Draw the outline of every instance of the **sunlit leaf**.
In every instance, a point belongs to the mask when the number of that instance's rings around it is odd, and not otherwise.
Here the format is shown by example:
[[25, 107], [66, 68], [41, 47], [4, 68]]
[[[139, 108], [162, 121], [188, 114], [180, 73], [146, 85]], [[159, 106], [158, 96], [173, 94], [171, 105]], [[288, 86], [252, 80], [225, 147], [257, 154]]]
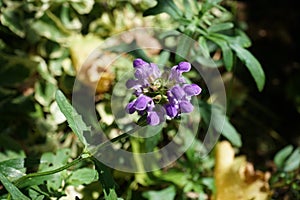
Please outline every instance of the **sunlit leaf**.
[[82, 0], [80, 1], [71, 1], [71, 4], [74, 9], [80, 14], [82, 15], [84, 14], [88, 14], [92, 9], [94, 4], [94, 0]]
[[161, 200], [162, 198], [162, 196], [164, 200], [173, 200], [175, 198], [176, 194], [176, 190], [174, 186], [169, 186], [168, 188], [158, 191], [148, 191], [143, 193], [143, 197], [149, 200]]
[[36, 82], [35, 87], [35, 98], [41, 105], [45, 106], [49, 106], [52, 101], [54, 100], [55, 96], [55, 91], [57, 90], [57, 86], [53, 84], [48, 82], [40, 81], [41, 82]]
[[13, 181], [25, 175], [26, 169], [24, 165], [25, 161], [23, 158], [19, 158], [21, 159], [12, 159], [1, 162], [0, 163], [0, 170], [2, 174], [6, 176], [9, 180]]
[[3, 185], [10, 194], [12, 198], [12, 199], [17, 200], [31, 200], [23, 194], [16, 186], [9, 181], [5, 175], [0, 172], [0, 180]]
[[270, 193], [268, 185], [268, 181], [269, 177], [268, 173], [264, 173], [260, 171], [254, 171], [254, 168], [252, 164], [247, 162], [245, 156], [240, 156], [235, 158], [234, 154], [234, 150], [228, 141], [223, 141], [218, 143], [216, 147], [216, 162], [214, 174], [216, 186], [216, 192], [215, 199], [218, 200], [230, 199], [231, 200], [247, 200], [252, 199], [263, 200], [267, 200]]
[[0, 14], [1, 20], [0, 19], [2, 25], [9, 27], [8, 28], [17, 35], [23, 38], [24, 36], [25, 38], [25, 27], [23, 21], [23, 17], [24, 17], [22, 12], [20, 12], [19, 8], [10, 7], [12, 8], [8, 8], [1, 10], [3, 12]]
[[89, 184], [98, 179], [98, 174], [96, 170], [88, 168], [82, 168], [72, 172], [71, 176], [67, 178], [66, 183], [75, 186], [78, 186], [84, 184]]
[[91, 127], [88, 127], [82, 119], [82, 118], [68, 101], [66, 97], [64, 95], [59, 89], [56, 93], [56, 100], [59, 107], [61, 111], [65, 116], [71, 129], [72, 129], [77, 136], [80, 141], [81, 141], [85, 148], [87, 147], [87, 142], [83, 134], [87, 131], [91, 131]]
[[225, 22], [227, 23], [214, 24], [207, 29], [208, 32], [217, 32], [230, 29], [234, 27], [234, 24], [230, 22]]
[[182, 15], [182, 13], [173, 1], [174, 0], [167, 0], [169, 1], [161, 0], [157, 0], [157, 5], [151, 8], [150, 8], [144, 12], [144, 16], [152, 15], [156, 15], [164, 12], [167, 13], [175, 19], [177, 19], [181, 17]]

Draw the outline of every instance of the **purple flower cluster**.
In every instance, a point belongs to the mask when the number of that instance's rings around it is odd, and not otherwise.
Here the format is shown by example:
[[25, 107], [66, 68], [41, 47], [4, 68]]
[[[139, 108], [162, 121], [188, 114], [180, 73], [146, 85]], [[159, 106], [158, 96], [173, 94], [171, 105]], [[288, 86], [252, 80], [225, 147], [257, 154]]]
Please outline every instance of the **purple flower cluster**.
[[170, 71], [161, 72], [156, 64], [152, 63], [148, 63], [139, 58], [139, 59], [134, 60], [133, 65], [135, 69], [135, 79], [128, 80], [126, 84], [127, 88], [131, 88], [134, 89], [134, 94], [137, 98], [129, 103], [126, 108], [126, 111], [130, 114], [137, 112], [139, 115], [147, 117], [147, 124], [154, 126], [163, 122], [166, 116], [171, 119], [180, 116], [181, 113], [188, 113], [192, 112], [194, 108], [190, 101], [192, 96], [195, 96], [201, 93], [201, 88], [195, 84], [187, 84], [185, 79], [181, 73], [190, 71], [191, 67], [190, 63], [186, 62], [181, 62], [177, 65], [172, 67]]

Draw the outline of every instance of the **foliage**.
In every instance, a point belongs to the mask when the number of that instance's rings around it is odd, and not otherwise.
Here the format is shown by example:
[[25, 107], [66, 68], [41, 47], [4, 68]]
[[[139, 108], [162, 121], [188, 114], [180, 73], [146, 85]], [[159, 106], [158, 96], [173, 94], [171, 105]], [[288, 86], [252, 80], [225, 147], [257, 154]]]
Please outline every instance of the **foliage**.
[[[225, 108], [211, 104], [213, 97], [208, 92], [203, 79], [193, 70], [185, 74], [188, 81], [197, 83], [204, 90], [198, 99], [201, 118], [197, 137], [194, 141], [194, 133], [186, 128], [185, 137], [176, 142], [182, 146], [191, 144], [180, 158], [170, 166], [152, 172], [132, 174], [111, 169], [100, 162], [90, 150], [85, 136], [92, 134], [99, 124], [109, 138], [123, 149], [137, 153], [155, 151], [175, 136], [177, 123], [174, 119], [164, 127], [163, 133], [147, 139], [137, 139], [126, 134], [115, 137], [119, 130], [110, 108], [113, 88], [122, 78], [123, 73], [130, 70], [134, 58], [141, 58], [147, 61], [155, 61], [162, 65], [173, 65], [188, 57], [193, 64], [201, 64], [207, 69], [218, 68], [223, 77], [234, 72], [239, 63], [243, 63], [253, 77], [259, 91], [263, 89], [265, 82], [265, 76], [260, 64], [248, 49], [252, 43], [240, 25], [231, 9], [234, 5], [222, 0], [207, 0], [199, 2], [195, 0], [141, 1], [97, 1], [91, 0], [69, 1], [24, 1], [0, 0], [0, 64], [0, 119], [0, 199], [79, 199], [162, 199], [209, 199], [216, 194], [218, 185], [213, 172], [216, 162], [214, 152], [208, 153], [201, 139], [203, 133], [212, 122], [214, 130], [221, 132], [223, 138], [228, 139], [237, 151], [242, 145], [242, 137], [231, 123], [231, 116], [224, 112]], [[159, 36], [160, 40], [155, 40], [149, 35], [144, 36], [152, 42], [175, 50], [176, 56], [167, 51], [147, 51], [139, 48], [141, 41], [137, 37], [128, 43], [107, 48], [104, 53], [119, 54], [133, 48], [138, 49], [121, 56], [109, 70], [100, 65], [102, 76], [96, 86], [96, 108], [99, 121], [93, 121], [80, 114], [80, 110], [76, 110], [68, 100], [72, 94], [76, 74], [89, 74], [89, 69], [84, 69], [86, 57], [103, 41], [113, 35], [138, 26], [143, 27], [155, 26], [159, 28], [166, 28]], [[274, 161], [277, 169], [270, 181], [270, 186], [278, 191], [291, 187], [290, 198], [299, 198], [299, 149], [288, 145], [275, 156]], [[174, 29], [189, 37], [180, 37], [176, 46], [169, 45], [168, 40], [174, 38]], [[86, 76], [82, 80], [86, 89], [90, 91], [95, 81]], [[188, 38], [192, 38], [199, 43], [200, 50], [193, 49]], [[187, 116], [187, 120], [194, 126], [198, 119]], [[141, 171], [145, 168], [137, 158], [135, 161]], [[244, 92], [237, 91], [242, 95], [236, 101], [244, 101]], [[145, 134], [150, 134], [153, 129], [149, 128]], [[117, 88], [118, 93], [122, 94], [122, 88]], [[211, 119], [214, 112], [215, 119]]]

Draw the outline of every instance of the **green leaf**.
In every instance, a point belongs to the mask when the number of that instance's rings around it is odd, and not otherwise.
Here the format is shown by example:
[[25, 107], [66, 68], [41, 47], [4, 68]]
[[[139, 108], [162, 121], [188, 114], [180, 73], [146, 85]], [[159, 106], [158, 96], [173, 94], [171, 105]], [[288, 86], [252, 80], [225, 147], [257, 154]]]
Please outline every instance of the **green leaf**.
[[84, 146], [86, 148], [88, 144], [87, 143], [85, 138], [83, 134], [87, 131], [89, 132], [91, 131], [91, 127], [88, 127], [82, 119], [82, 118], [68, 101], [66, 97], [64, 95], [60, 90], [57, 90], [56, 95], [56, 100], [59, 107], [61, 111], [65, 116], [67, 120], [70, 127]]
[[183, 172], [176, 169], [171, 169], [166, 172], [167, 173], [159, 174], [157, 178], [164, 181], [170, 182], [179, 187], [183, 187], [188, 183], [189, 175]]
[[105, 190], [104, 192], [105, 198], [104, 196], [105, 200], [124, 200], [122, 198], [118, 198], [116, 193], [114, 189], [110, 189], [109, 192], [108, 196]]
[[300, 168], [300, 147], [299, 147], [295, 149], [291, 156], [287, 159], [285, 163], [284, 168], [283, 170], [288, 172], [291, 171], [296, 170], [294, 169]]
[[183, 59], [187, 59], [188, 56], [190, 52], [190, 50], [192, 46], [194, 41], [189, 37], [186, 35], [182, 35], [178, 38], [179, 42], [177, 46], [176, 53], [176, 62], [179, 62], [183, 60]]
[[116, 183], [115, 182], [112, 175], [111, 174], [108, 167], [102, 163], [94, 157], [92, 157], [95, 164], [95, 169], [97, 170], [99, 178], [99, 180], [104, 190], [108, 193], [110, 193], [110, 189], [111, 190], [117, 187]]
[[69, 34], [69, 31], [65, 28], [61, 22], [54, 14], [49, 11], [47, 12], [46, 12], [44, 16], [37, 20], [33, 22], [32, 21], [31, 27], [37, 34], [55, 42], [64, 42]]
[[211, 105], [205, 102], [201, 101], [199, 109], [200, 109], [201, 116], [203, 120], [207, 125], [211, 123], [217, 132], [219, 132], [226, 138], [235, 146], [237, 147], [241, 147], [242, 143], [240, 135], [235, 128], [234, 128], [221, 108], [220, 108], [215, 105]]
[[158, 65], [162, 65], [162, 66], [166, 65], [166, 64], [168, 61], [170, 57], [170, 52], [168, 51], [162, 51], [159, 56], [159, 60], [157, 62]]
[[94, 4], [94, 0], [82, 0], [80, 1], [71, 1], [71, 4], [74, 9], [80, 14], [82, 15], [90, 13], [90, 12], [92, 9]]
[[[40, 161], [39, 170], [37, 171], [41, 172], [53, 170], [63, 166], [68, 163], [68, 159], [70, 158], [71, 150], [69, 149], [59, 149], [56, 153], [48, 152], [44, 153], [41, 158]], [[44, 179], [45, 180], [47, 180], [47, 187], [50, 189], [57, 190], [61, 187], [63, 179], [67, 176], [66, 171], [62, 171], [62, 172], [57, 173], [47, 177], [48, 178], [42, 177], [36, 177], [32, 178], [33, 180], [34, 181], [39, 182]]]
[[168, 188], [158, 191], [149, 191], [145, 192], [142, 194], [144, 198], [145, 198], [149, 200], [159, 200], [163, 199], [166, 200], [171, 200], [175, 199], [176, 194], [176, 190], [174, 186], [169, 186]]
[[222, 51], [224, 64], [227, 70], [230, 71], [232, 69], [233, 65], [233, 54], [231, 49], [227, 42], [219, 38], [208, 36], [208, 40], [209, 39], [215, 43], [219, 46], [220, 46], [220, 47]]
[[45, 106], [49, 106], [52, 101], [54, 100], [55, 96], [55, 91], [57, 90], [57, 86], [49, 82], [43, 81], [38, 81], [40, 82], [36, 82], [35, 87], [35, 98], [41, 105]]
[[227, 23], [223, 23], [215, 24], [211, 25], [207, 30], [209, 32], [217, 32], [230, 29], [234, 27], [234, 24], [230, 22], [225, 22]]
[[181, 17], [182, 16], [182, 12], [181, 12], [173, 1], [174, 0], [157, 0], [157, 2], [156, 6], [152, 7], [145, 11], [143, 15], [146, 16], [152, 15], [156, 15], [164, 12], [169, 14], [169, 15], [175, 19], [177, 19]]
[[31, 200], [23, 194], [18, 188], [7, 179], [5, 175], [0, 172], [0, 181], [1, 181], [3, 185], [10, 194], [12, 197], [12, 199], [19, 200]]
[[289, 145], [287, 146], [282, 149], [276, 154], [274, 158], [274, 162], [278, 168], [282, 168], [284, 165], [285, 160], [286, 160], [291, 153], [292, 153], [293, 149], [292, 145]]
[[241, 46], [245, 48], [247, 48], [251, 46], [251, 42], [250, 38], [246, 35], [244, 31], [237, 29], [236, 32], [238, 35], [235, 39], [236, 42]]
[[20, 9], [15, 7], [10, 7], [12, 8], [1, 9], [2, 14], [1, 12], [0, 18], [1, 24], [8, 27], [10, 30], [20, 37], [24, 38], [25, 36], [25, 28], [23, 23], [21, 22], [24, 22], [24, 18], [23, 14]]
[[230, 44], [230, 47], [236, 52], [237, 56], [246, 66], [250, 72], [256, 83], [257, 87], [259, 91], [262, 91], [263, 88], [265, 83], [265, 75], [263, 70], [260, 64], [256, 58], [247, 50], [236, 44]]
[[199, 43], [201, 52], [205, 58], [210, 58], [210, 52], [208, 47], [207, 44], [205, 37], [201, 36], [199, 39]]
[[191, 19], [194, 14], [193, 15], [193, 11], [190, 3], [189, 0], [183, 0], [183, 5], [185, 9], [184, 8], [184, 12], [185, 18], [190, 19]]
[[6, 176], [9, 180], [13, 181], [25, 175], [26, 169], [24, 165], [25, 162], [23, 158], [18, 158], [20, 159], [12, 159], [1, 162], [0, 163], [0, 170], [2, 174]]
[[89, 184], [97, 180], [98, 178], [98, 174], [96, 170], [89, 168], [82, 168], [77, 170], [73, 172], [72, 173], [70, 177], [69, 176], [66, 182], [70, 185], [77, 186], [84, 184]]
[[240, 135], [232, 125], [229, 121], [228, 118], [225, 118], [224, 124], [222, 132], [222, 135], [230, 141], [233, 145], [237, 147], [241, 147], [242, 145], [242, 143]]

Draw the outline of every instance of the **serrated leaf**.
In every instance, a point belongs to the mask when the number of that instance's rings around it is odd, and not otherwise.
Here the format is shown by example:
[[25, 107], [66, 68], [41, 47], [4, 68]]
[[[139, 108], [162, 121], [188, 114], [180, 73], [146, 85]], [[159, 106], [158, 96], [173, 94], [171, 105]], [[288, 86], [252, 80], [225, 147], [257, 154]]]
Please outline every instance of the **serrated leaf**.
[[176, 194], [176, 190], [174, 186], [169, 186], [169, 187], [159, 191], [148, 191], [143, 193], [143, 197], [149, 200], [161, 200], [162, 198], [162, 196], [164, 200], [171, 200], [175, 199]]
[[83, 169], [79, 169], [73, 172], [72, 173], [70, 177], [68, 177], [67, 182], [66, 180], [67, 184], [69, 184], [74, 186], [78, 186], [84, 184], [89, 184], [97, 180], [98, 178], [98, 174], [96, 170], [88, 168], [81, 168]]
[[234, 24], [230, 22], [225, 22], [227, 23], [223, 23], [215, 24], [211, 25], [207, 30], [209, 32], [217, 32], [230, 29], [234, 27]]
[[61, 111], [65, 116], [67, 120], [70, 127], [84, 146], [86, 148], [88, 144], [83, 134], [87, 131], [89, 132], [91, 131], [91, 127], [88, 127], [82, 119], [82, 118], [68, 101], [66, 97], [64, 95], [59, 89], [56, 93], [56, 100], [59, 107]]
[[18, 188], [7, 179], [5, 175], [0, 172], [0, 180], [3, 185], [10, 194], [12, 198], [12, 199], [19, 200], [31, 200], [23, 194]]
[[274, 158], [274, 162], [278, 168], [282, 168], [284, 164], [284, 162], [292, 152], [293, 150], [293, 149], [292, 145], [289, 145], [287, 146], [282, 149], [276, 154]]
[[182, 16], [182, 12], [181, 12], [173, 1], [174, 0], [157, 0], [157, 2], [156, 6], [152, 7], [145, 11], [143, 15], [146, 16], [152, 15], [156, 15], [164, 12], [169, 14], [169, 15], [175, 19], [177, 19], [181, 17]]
[[104, 195], [105, 195], [104, 199], [107, 200], [124, 200], [122, 198], [118, 198], [116, 193], [114, 189], [110, 189], [109, 192], [108, 196], [107, 194], [104, 190]]
[[263, 70], [260, 64], [256, 58], [247, 50], [240, 46], [236, 44], [229, 44], [232, 49], [236, 52], [237, 56], [245, 65], [250, 72], [256, 83], [257, 87], [259, 91], [262, 91], [263, 88], [265, 83], [265, 75]]

